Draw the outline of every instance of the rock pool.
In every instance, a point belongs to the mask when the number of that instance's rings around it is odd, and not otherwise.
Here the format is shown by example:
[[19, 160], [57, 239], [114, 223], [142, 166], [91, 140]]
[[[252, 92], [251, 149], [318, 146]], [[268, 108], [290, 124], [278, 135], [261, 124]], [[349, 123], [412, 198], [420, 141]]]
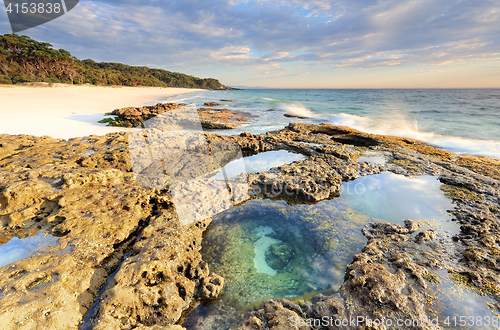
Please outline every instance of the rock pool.
[[[262, 152], [255, 155], [237, 159], [230, 162], [223, 167], [226, 177], [235, 177], [243, 173], [251, 173], [268, 171], [269, 169], [289, 163], [305, 159], [303, 155], [294, 153], [284, 150], [274, 151]], [[223, 178], [224, 174], [220, 171], [212, 177], [215, 178]]]
[[284, 297], [299, 297], [321, 291], [338, 289], [343, 282], [345, 268], [352, 260], [353, 255], [360, 252], [367, 242], [361, 231], [370, 222], [387, 221], [400, 224], [406, 219], [423, 221], [423, 228], [455, 232], [457, 225], [450, 222], [450, 215], [445, 211], [453, 208], [451, 201], [444, 196], [436, 177], [426, 176], [412, 178], [385, 172], [381, 174], [363, 177], [343, 185], [340, 197], [311, 205], [305, 204], [289, 205], [284, 201], [256, 199], [231, 209], [215, 217], [204, 239], [202, 253], [204, 260], [208, 262], [211, 271], [223, 276], [226, 282], [223, 295], [217, 303], [206, 306], [200, 305], [188, 315], [183, 325], [190, 329], [212, 329], [229, 327], [231, 316], [237, 315], [265, 299]]
[[12, 237], [9, 241], [2, 245], [0, 245], [0, 267], [7, 265], [12, 263], [29, 257], [35, 254], [41, 250], [55, 245], [58, 239], [58, 238], [53, 236], [49, 234], [40, 233], [38, 234], [24, 239], [20, 239], [16, 237]]

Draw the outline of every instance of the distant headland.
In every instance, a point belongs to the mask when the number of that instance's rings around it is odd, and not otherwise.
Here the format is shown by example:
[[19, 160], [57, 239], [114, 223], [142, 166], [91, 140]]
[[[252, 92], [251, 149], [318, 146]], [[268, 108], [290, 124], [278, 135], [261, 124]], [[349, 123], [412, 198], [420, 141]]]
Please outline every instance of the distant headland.
[[215, 78], [200, 78], [176, 72], [142, 66], [133, 66], [120, 63], [104, 62], [98, 63], [91, 59], [80, 60], [64, 49], [55, 50], [50, 43], [36, 41], [27, 36], [20, 36], [16, 34], [0, 35], [0, 84], [16, 84], [37, 82], [78, 84], [137, 86], [162, 87], [193, 88], [216, 90], [232, 90], [233, 88], [223, 85]]

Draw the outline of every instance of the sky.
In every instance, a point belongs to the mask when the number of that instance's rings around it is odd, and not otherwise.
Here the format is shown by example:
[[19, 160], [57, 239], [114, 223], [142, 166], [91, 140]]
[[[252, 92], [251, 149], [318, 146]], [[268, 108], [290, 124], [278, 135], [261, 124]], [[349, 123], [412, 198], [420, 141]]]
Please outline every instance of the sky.
[[[69, 51], [78, 58], [147, 66], [185, 73], [201, 77], [213, 77], [230, 86], [285, 88], [468, 88], [500, 87], [500, 0], [422, 0], [418, 1], [316, 0], [80, 0], [79, 4], [64, 16], [42, 25], [19, 33]], [[12, 32], [5, 11], [0, 9], [0, 34]]]

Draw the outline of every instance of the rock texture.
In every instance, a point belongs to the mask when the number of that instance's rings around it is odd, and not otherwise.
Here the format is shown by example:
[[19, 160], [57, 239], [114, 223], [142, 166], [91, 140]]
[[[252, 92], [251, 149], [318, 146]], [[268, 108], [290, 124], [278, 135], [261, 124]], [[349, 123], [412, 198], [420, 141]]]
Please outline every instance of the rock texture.
[[[176, 119], [171, 121], [176, 123], [183, 122], [181, 126], [188, 125], [195, 127], [201, 123], [201, 127], [205, 129], [232, 129], [238, 127], [244, 122], [249, 120], [249, 115], [247, 114], [228, 109], [201, 108], [197, 109], [199, 119], [195, 118], [189, 111], [193, 109], [185, 108], [186, 104], [166, 103], [159, 103], [153, 106], [133, 107], [128, 107], [114, 110], [111, 114], [117, 117], [112, 118], [105, 118], [99, 122], [106, 123], [111, 126], [128, 127], [138, 127], [146, 121], [176, 109]], [[214, 102], [206, 102], [204, 106], [221, 106], [221, 104]], [[178, 119], [177, 117], [184, 112], [188, 113], [184, 118]], [[172, 129], [177, 129], [177, 127], [172, 127]]]
[[126, 134], [110, 134], [102, 137], [93, 136], [66, 141], [26, 136], [0, 136], [1, 144], [10, 146], [0, 161], [0, 211], [2, 243], [6, 243], [14, 236], [24, 238], [41, 231], [59, 237], [57, 243], [35, 255], [0, 268], [0, 329], [30, 329], [34, 327], [52, 329], [77, 329], [83, 321], [83, 317], [97, 298], [98, 291], [115, 270], [119, 269], [101, 298], [97, 315], [93, 319], [96, 329], [125, 329], [131, 326], [174, 325], [194, 300], [199, 298], [194, 294], [209, 271], [199, 253], [203, 233], [210, 222], [209, 218], [190, 227], [180, 226], [167, 191], [146, 189], [135, 183], [125, 143]]
[[[199, 299], [215, 299], [222, 289], [224, 280], [210, 271], [199, 253], [204, 232], [210, 224], [210, 218], [184, 225], [180, 223], [169, 188], [149, 188], [139, 183], [132, 172], [127, 132], [62, 140], [45, 137], [0, 135], [0, 244], [5, 244], [13, 237], [26, 238], [42, 232], [58, 237], [57, 242], [33, 255], [0, 268], [0, 329], [75, 329], [93, 326], [97, 329], [178, 329], [183, 314]], [[385, 223], [373, 224], [363, 232], [369, 241], [347, 268], [344, 283], [336, 293], [323, 293], [297, 304], [284, 299], [266, 301], [253, 311], [241, 316], [240, 327], [248, 329], [291, 329], [290, 318], [303, 321], [297, 323], [296, 329], [306, 329], [302, 324], [309, 318], [341, 319], [359, 315], [375, 318], [383, 316], [425, 319], [434, 312], [426, 290], [434, 284], [434, 271], [450, 271], [455, 279], [495, 300], [500, 301], [500, 225], [499, 191], [500, 163], [492, 159], [453, 154], [413, 140], [368, 134], [347, 128], [324, 125], [291, 124], [282, 130], [259, 135], [243, 133], [238, 136], [206, 134], [210, 147], [224, 151], [216, 159], [222, 166], [230, 161], [234, 150], [224, 147], [224, 143], [237, 144], [245, 155], [272, 150], [287, 150], [303, 154], [307, 159], [274, 168], [266, 172], [250, 174], [247, 178], [250, 190], [240, 195], [239, 203], [251, 198], [282, 198], [292, 203], [313, 202], [337, 196], [342, 182], [385, 171], [408, 175], [439, 175], [446, 194], [454, 201], [454, 220], [461, 224], [460, 231], [452, 240], [432, 231], [421, 231], [418, 223], [407, 221], [404, 227]], [[367, 150], [385, 152], [390, 155], [386, 165], [356, 161]], [[134, 126], [156, 110], [148, 108], [146, 117], [131, 110], [120, 112]], [[202, 197], [213, 206], [223, 203], [217, 196], [207, 194]], [[428, 321], [415, 328], [433, 329], [434, 325]], [[234, 197], [238, 187], [229, 185]], [[183, 168], [182, 161], [174, 166]]]

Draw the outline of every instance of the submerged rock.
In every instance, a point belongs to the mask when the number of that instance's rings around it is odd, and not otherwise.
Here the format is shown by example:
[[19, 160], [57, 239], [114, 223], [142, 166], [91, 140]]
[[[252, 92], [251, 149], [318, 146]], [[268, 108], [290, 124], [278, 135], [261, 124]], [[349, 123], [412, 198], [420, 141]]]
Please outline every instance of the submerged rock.
[[[45, 137], [0, 135], [0, 244], [6, 244], [12, 237], [27, 238], [43, 232], [58, 238], [57, 242], [26, 258], [0, 268], [0, 329], [77, 329], [86, 315], [96, 329], [176, 329], [183, 315], [198, 298], [213, 299], [219, 295], [224, 281], [210, 272], [199, 251], [211, 218], [197, 219], [185, 227], [180, 223], [169, 188], [147, 188], [136, 181], [130, 159], [127, 133], [113, 133], [103, 136], [91, 136], [64, 140]], [[496, 310], [500, 299], [500, 190], [500, 163], [492, 159], [453, 154], [414, 140], [369, 134], [344, 127], [325, 125], [290, 124], [286, 129], [259, 135], [242, 132], [239, 136], [205, 135], [211, 146], [230, 142], [239, 146], [244, 155], [273, 150], [288, 150], [302, 153], [307, 159], [246, 176], [250, 189], [247, 194], [235, 184], [228, 183], [232, 195], [241, 190], [238, 203], [254, 198], [279, 198], [291, 204], [320, 201], [338, 196], [342, 182], [385, 171], [406, 175], [438, 175], [454, 203], [453, 218], [460, 226], [460, 232], [451, 238], [440, 232], [420, 231], [420, 224], [408, 220], [404, 226], [378, 223], [365, 228], [364, 233], [368, 241], [346, 268], [344, 281], [337, 293], [325, 292], [299, 304], [282, 299], [266, 301], [261, 307], [242, 316], [241, 323], [243, 327], [287, 329], [289, 317], [301, 319], [326, 317], [340, 319], [361, 315], [368, 317], [416, 318], [428, 321], [415, 328], [430, 329], [434, 327], [428, 317], [442, 311], [448, 305], [455, 308], [452, 294], [444, 293], [439, 297], [448, 303], [432, 304], [435, 290], [444, 290], [443, 277], [470, 291], [486, 295]], [[266, 262], [277, 267], [296, 262], [297, 254], [291, 254], [284, 235], [281, 243], [274, 243], [266, 256]], [[171, 106], [118, 111], [128, 125], [135, 125], [157, 111], [172, 111]], [[387, 152], [387, 164], [357, 163], [357, 158], [368, 149]], [[186, 194], [185, 198], [199, 199], [216, 209], [224, 203], [217, 195], [200, 190], [200, 194]], [[228, 163], [234, 150], [221, 147], [220, 164]], [[238, 116], [222, 111], [220, 122], [238, 122]], [[331, 246], [335, 241], [317, 236], [323, 246]], [[183, 170], [183, 160], [171, 167]], [[252, 242], [245, 242], [248, 249], [253, 250]], [[315, 225], [317, 219], [303, 219]], [[445, 271], [440, 277], [432, 272]], [[250, 255], [245, 263], [254, 263]], [[305, 240], [297, 234], [296, 241]]]
[[294, 256], [294, 252], [291, 246], [285, 242], [278, 242], [280, 243], [275, 243], [270, 246], [268, 250], [265, 254], [265, 260], [268, 265], [272, 268], [276, 270], [280, 270], [286, 267], [290, 262]]
[[294, 118], [305, 119], [309, 119], [309, 117], [300, 115], [290, 114], [287, 113], [283, 115], [286, 117]]

